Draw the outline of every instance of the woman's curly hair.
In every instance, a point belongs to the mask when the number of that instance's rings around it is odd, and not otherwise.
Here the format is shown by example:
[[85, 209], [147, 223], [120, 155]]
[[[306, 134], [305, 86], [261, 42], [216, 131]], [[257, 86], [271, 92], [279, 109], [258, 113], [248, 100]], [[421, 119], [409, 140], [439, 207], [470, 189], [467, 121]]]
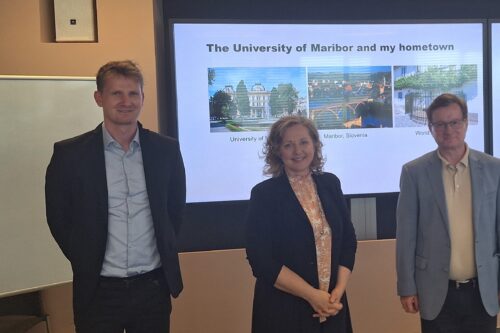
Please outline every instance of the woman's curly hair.
[[264, 168], [264, 174], [273, 176], [274, 177], [281, 175], [284, 169], [283, 162], [280, 156], [280, 150], [285, 132], [291, 127], [297, 125], [301, 125], [307, 128], [309, 134], [312, 139], [315, 152], [310, 167], [312, 172], [317, 173], [321, 173], [325, 161], [322, 154], [322, 147], [323, 145], [319, 138], [319, 134], [313, 122], [309, 119], [301, 116], [293, 115], [282, 117], [272, 125], [263, 149], [266, 164]]

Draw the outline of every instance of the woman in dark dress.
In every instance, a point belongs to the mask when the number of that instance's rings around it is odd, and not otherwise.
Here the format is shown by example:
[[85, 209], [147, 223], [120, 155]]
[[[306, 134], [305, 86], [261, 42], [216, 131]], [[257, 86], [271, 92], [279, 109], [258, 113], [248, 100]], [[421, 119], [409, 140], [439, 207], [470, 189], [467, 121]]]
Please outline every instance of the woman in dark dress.
[[338, 178], [334, 174], [322, 172], [323, 160], [318, 132], [309, 119], [297, 116], [286, 116], [274, 123], [270, 131], [264, 150], [266, 163], [265, 172], [273, 177], [256, 185], [252, 190], [247, 221], [247, 256], [256, 280], [253, 306], [252, 333], [302, 333], [325, 332], [339, 333], [352, 331], [345, 292], [350, 275], [353, 268], [357, 243], [353, 227]]

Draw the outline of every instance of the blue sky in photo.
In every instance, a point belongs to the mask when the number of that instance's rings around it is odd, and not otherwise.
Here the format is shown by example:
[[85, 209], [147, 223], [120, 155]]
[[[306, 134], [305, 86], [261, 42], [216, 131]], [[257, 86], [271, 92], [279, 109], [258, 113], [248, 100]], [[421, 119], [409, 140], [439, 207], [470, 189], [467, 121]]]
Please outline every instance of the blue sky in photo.
[[[302, 67], [268, 67], [264, 68], [256, 67], [243, 67], [219, 68], [215, 68], [215, 78], [211, 86], [208, 86], [210, 96], [213, 96], [216, 91], [223, 90], [226, 85], [232, 85], [235, 91], [240, 80], [244, 80], [246, 87], [250, 91], [255, 84], [259, 83], [263, 85], [266, 91], [271, 91], [273, 87], [277, 88], [279, 84], [286, 84], [291, 83], [298, 92], [299, 97], [307, 97], [307, 87], [306, 70]], [[208, 68], [207, 73], [208, 76]]]

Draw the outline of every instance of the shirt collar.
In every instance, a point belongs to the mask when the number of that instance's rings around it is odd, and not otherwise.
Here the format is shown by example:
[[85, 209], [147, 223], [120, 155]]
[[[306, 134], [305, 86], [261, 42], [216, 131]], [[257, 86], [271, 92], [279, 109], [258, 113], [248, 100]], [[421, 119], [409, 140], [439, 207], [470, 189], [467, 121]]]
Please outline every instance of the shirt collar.
[[[457, 163], [457, 165], [461, 165], [465, 167], [466, 169], [468, 166], [468, 162], [469, 162], [468, 158], [469, 154], [469, 148], [467, 144], [465, 144], [466, 150], [464, 155], [461, 160]], [[443, 166], [445, 166], [447, 167], [452, 165], [440, 154], [439, 150], [437, 150], [438, 157], [439, 157], [443, 164]]]
[[[103, 121], [102, 125], [103, 137], [104, 148], [108, 148], [112, 145], [115, 145], [120, 146], [118, 142], [113, 138], [106, 128]], [[131, 145], [130, 144], [131, 149], [136, 149], [136, 147], [140, 147], [140, 143], [139, 132], [138, 127], [132, 140]]]

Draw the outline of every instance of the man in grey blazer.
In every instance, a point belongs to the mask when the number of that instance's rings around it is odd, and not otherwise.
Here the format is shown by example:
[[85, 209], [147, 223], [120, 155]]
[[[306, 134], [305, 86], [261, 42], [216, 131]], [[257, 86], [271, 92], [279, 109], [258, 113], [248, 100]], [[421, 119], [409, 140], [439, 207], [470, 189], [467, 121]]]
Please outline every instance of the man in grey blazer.
[[468, 120], [467, 106], [463, 100], [452, 94], [444, 94], [437, 97], [426, 110], [430, 132], [438, 145], [437, 149], [403, 165], [400, 183], [400, 193], [397, 209], [397, 288], [404, 310], [409, 313], [420, 312], [422, 332], [492, 332], [496, 331], [496, 316], [499, 310], [498, 290], [499, 286], [500, 210], [500, 160], [469, 148], [465, 142]]

